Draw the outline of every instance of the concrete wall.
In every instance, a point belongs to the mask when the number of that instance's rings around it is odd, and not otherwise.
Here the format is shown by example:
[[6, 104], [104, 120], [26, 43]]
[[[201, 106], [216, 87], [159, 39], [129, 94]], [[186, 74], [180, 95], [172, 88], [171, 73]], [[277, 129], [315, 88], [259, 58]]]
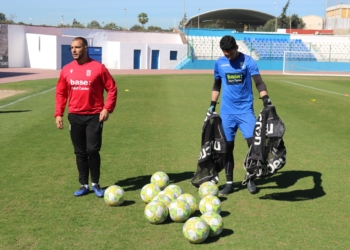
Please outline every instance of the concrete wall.
[[10, 68], [14, 67], [23, 68], [21, 67], [26, 67], [25, 62], [26, 57], [27, 57], [25, 29], [25, 26], [12, 25], [8, 25], [8, 37], [9, 49], [8, 53], [9, 61], [9, 66]]
[[323, 18], [319, 16], [313, 15], [308, 15], [310, 16], [305, 16], [301, 18], [304, 22], [306, 24], [305, 29], [312, 29], [316, 30], [324, 28], [323, 27]]

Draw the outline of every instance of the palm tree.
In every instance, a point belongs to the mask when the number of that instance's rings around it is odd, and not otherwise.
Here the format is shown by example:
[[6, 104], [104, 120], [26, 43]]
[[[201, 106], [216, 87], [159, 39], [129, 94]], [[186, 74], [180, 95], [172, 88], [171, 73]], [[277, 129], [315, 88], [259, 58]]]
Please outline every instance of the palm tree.
[[140, 13], [138, 16], [138, 20], [142, 25], [143, 29], [144, 28], [144, 24], [147, 23], [149, 19], [148, 18], [148, 17], [146, 13]]

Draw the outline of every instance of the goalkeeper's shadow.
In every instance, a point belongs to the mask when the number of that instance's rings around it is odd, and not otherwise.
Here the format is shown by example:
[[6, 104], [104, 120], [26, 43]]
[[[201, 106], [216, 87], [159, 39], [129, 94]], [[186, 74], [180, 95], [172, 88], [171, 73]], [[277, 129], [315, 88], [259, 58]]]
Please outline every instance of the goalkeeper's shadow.
[[[304, 171], [294, 170], [292, 171], [283, 171], [279, 172], [272, 176], [263, 178], [259, 178], [255, 180], [255, 183], [259, 193], [259, 190], [268, 189], [286, 189], [293, 186], [297, 185], [298, 180], [309, 177], [311, 177], [310, 180], [312, 179], [313, 183], [313, 188], [309, 189], [305, 189], [295, 190], [287, 192], [278, 192], [263, 195], [258, 199], [267, 200], [295, 201], [302, 201], [314, 199], [319, 198], [326, 195], [322, 186], [322, 174], [318, 172], [312, 171]], [[240, 183], [237, 185], [235, 185], [235, 192], [239, 191], [242, 189], [248, 189]], [[277, 185], [267, 185], [267, 184], [275, 183]]]
[[[125, 191], [133, 191], [142, 189], [143, 186], [149, 183], [150, 183], [151, 175], [141, 175], [143, 176], [139, 176], [128, 178], [115, 182], [115, 185], [121, 186], [124, 190]], [[193, 176], [193, 172], [184, 172], [180, 173], [167, 173], [168, 177], [169, 175], [170, 184], [176, 184], [176, 183], [191, 179]]]

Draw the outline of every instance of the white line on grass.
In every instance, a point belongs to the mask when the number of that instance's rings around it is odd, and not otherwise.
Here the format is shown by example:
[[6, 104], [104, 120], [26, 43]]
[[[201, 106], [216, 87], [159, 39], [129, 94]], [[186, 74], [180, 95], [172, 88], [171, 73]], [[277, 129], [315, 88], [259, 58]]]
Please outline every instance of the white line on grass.
[[287, 81], [281, 81], [284, 82], [300, 86], [316, 90], [325, 92], [338, 95], [344, 96], [344, 94], [339, 93], [325, 90], [312, 87], [309, 86], [296, 83]]
[[42, 92], [27, 96], [23, 98], [19, 99], [15, 101], [2, 106], [0, 106], [0, 109], [11, 105], [22, 101], [29, 98], [42, 94], [43, 94], [55, 89], [57, 87], [53, 87], [55, 88], [52, 88], [48, 90]]

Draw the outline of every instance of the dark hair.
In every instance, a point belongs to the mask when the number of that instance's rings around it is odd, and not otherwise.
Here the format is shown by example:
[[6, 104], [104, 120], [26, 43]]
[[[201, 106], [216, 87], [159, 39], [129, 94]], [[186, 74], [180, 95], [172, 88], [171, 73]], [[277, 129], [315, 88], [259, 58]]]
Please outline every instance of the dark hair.
[[237, 46], [235, 38], [231, 36], [227, 35], [223, 37], [222, 37], [220, 41], [220, 48], [225, 51], [228, 51], [232, 49], [236, 49]]
[[77, 37], [73, 39], [73, 41], [80, 40], [82, 41], [84, 46], [88, 46], [88, 43], [86, 39], [82, 37]]

